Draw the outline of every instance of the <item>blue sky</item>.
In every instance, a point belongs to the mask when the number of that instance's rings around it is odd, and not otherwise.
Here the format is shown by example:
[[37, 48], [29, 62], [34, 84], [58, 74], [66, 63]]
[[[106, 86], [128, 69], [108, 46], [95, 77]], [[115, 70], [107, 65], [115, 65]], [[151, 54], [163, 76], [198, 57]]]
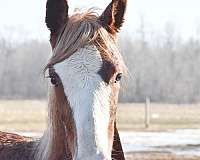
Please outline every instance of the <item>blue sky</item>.
[[[163, 31], [166, 23], [173, 24], [175, 29], [180, 35], [184, 37], [197, 36], [197, 28], [200, 27], [200, 13], [199, 9], [200, 5], [200, 0], [128, 0], [128, 7], [126, 17], [126, 21], [123, 30], [123, 32], [130, 34], [136, 32], [140, 24], [141, 17], [145, 18], [144, 19], [145, 25], [146, 30], [150, 32], [153, 31], [158, 33]], [[11, 36], [16, 36], [20, 35], [23, 37], [31, 37], [39, 39], [48, 39], [48, 30], [47, 30], [44, 22], [45, 12], [45, 6], [46, 0], [0, 0], [0, 34]], [[70, 9], [70, 13], [72, 13], [75, 7], [85, 9], [93, 7], [97, 7], [103, 9], [109, 4], [111, 0], [69, 0]], [[10, 33], [11, 29], [14, 32]]]

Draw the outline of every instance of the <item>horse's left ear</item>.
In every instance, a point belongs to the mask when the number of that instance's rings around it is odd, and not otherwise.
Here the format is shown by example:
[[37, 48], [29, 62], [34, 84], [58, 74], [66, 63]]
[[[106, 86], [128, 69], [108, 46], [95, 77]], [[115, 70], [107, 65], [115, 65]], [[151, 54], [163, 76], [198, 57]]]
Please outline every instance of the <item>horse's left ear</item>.
[[124, 15], [126, 10], [127, 4], [127, 0], [112, 0], [112, 1], [108, 6], [101, 16], [99, 18], [100, 22], [110, 33], [114, 34], [118, 32], [122, 25], [124, 21]]

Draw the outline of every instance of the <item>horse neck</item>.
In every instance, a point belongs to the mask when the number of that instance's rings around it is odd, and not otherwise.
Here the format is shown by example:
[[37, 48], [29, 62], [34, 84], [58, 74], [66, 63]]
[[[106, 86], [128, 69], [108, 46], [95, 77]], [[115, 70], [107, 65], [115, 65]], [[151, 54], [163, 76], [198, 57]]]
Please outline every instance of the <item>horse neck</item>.
[[71, 158], [73, 155], [75, 150], [74, 146], [75, 146], [73, 139], [75, 139], [74, 134], [75, 136], [75, 127], [74, 122], [72, 117], [72, 113], [70, 109], [65, 96], [64, 95], [63, 87], [62, 86], [58, 86], [58, 87], [50, 89], [48, 112], [48, 126], [46, 131], [41, 140], [36, 158], [38, 160], [54, 160], [67, 158]]

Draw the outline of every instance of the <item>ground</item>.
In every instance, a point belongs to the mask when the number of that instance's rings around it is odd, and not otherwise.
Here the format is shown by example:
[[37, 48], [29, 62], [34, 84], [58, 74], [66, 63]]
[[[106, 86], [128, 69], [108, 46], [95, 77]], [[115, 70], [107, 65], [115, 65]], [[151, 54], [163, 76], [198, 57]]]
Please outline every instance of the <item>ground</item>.
[[194, 156], [187, 156], [175, 155], [170, 153], [160, 152], [138, 152], [134, 153], [128, 153], [126, 159], [129, 160], [199, 160], [200, 158], [200, 157]]
[[[146, 132], [151, 131], [155, 132], [175, 130], [176, 129], [184, 129], [188, 128], [193, 129], [200, 129], [200, 104], [192, 105], [182, 105], [160, 104], [150, 104], [150, 110], [149, 114], [150, 120], [150, 127], [146, 129], [144, 123], [145, 119], [144, 108], [145, 104], [119, 104], [119, 106], [117, 118], [118, 122], [118, 126], [121, 131], [142, 131]], [[43, 132], [46, 126], [46, 122], [47, 114], [46, 110], [47, 108], [47, 101], [0, 101], [0, 131], [17, 132]], [[180, 156], [165, 152], [133, 152], [127, 154], [127, 159], [130, 160], [199, 160], [200, 157], [190, 156]]]

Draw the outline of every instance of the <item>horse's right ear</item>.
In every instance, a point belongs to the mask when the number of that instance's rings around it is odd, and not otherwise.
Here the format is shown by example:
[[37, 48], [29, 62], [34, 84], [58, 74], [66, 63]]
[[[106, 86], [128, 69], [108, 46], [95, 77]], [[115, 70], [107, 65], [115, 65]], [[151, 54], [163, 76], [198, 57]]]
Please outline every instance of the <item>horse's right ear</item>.
[[45, 21], [47, 26], [49, 29], [51, 33], [51, 35], [54, 35], [58, 33], [58, 32], [67, 21], [68, 19], [68, 4], [66, 0], [47, 0], [46, 7], [46, 17]]

